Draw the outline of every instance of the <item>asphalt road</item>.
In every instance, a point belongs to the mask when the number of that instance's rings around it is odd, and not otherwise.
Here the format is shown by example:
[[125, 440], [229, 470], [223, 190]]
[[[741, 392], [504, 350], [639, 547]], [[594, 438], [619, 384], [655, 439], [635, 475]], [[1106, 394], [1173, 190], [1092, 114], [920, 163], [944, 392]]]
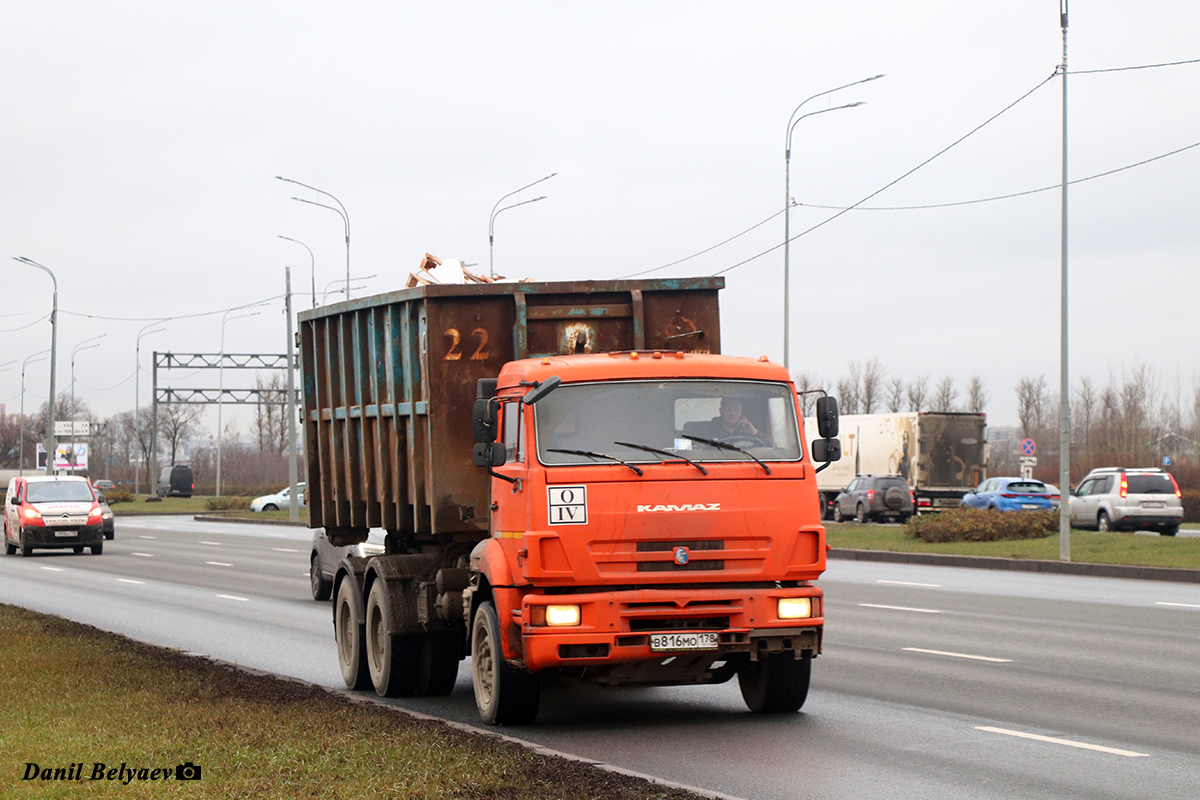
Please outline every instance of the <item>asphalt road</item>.
[[[1193, 798], [1200, 771], [1200, 585], [904, 565], [833, 561], [824, 579], [828, 619], [825, 652], [814, 664], [813, 690], [802, 713], [768, 718], [747, 713], [736, 686], [546, 692], [538, 724], [504, 731], [542, 745], [662, 778], [743, 798]], [[341, 688], [328, 603], [314, 603], [307, 592], [308, 533], [302, 529], [194, 521], [186, 518], [118, 518], [117, 536], [99, 557], [39, 551], [33, 558], [0, 557], [0, 601], [64, 616], [148, 641]], [[468, 667], [464, 662], [455, 692], [447, 698], [388, 701], [448, 719], [477, 725]]]

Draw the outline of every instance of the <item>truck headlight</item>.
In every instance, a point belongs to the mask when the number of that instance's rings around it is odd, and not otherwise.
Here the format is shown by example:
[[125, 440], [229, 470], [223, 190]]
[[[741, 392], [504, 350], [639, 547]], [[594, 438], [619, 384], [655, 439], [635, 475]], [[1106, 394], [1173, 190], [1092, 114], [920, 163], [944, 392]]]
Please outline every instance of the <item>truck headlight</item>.
[[794, 598], [780, 598], [778, 601], [777, 614], [780, 619], [793, 619], [808, 618], [812, 616], [812, 606], [811, 599], [807, 597], [796, 597]]
[[576, 626], [580, 624], [581, 618], [580, 605], [549, 605], [545, 607], [546, 620], [546, 624], [550, 626]]

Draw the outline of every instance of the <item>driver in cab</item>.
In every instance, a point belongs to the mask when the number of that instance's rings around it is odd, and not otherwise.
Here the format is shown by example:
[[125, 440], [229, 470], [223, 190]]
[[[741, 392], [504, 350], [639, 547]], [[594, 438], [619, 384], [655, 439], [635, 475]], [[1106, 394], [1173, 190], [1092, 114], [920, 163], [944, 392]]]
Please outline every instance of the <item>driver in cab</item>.
[[727, 396], [722, 398], [719, 409], [720, 414], [703, 425], [702, 429], [692, 434], [705, 438], [721, 440], [737, 435], [745, 435], [757, 437], [759, 433], [757, 429], [749, 419], [743, 416], [743, 403], [740, 398]]

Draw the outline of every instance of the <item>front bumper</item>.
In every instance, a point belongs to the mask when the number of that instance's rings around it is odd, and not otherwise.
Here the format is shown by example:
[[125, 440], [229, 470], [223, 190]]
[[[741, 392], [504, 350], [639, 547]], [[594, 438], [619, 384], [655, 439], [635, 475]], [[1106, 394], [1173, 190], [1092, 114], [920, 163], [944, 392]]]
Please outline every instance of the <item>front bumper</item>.
[[25, 542], [32, 546], [40, 548], [66, 548], [97, 543], [103, 541], [103, 523], [98, 520], [95, 524], [76, 526], [28, 526], [24, 528]]
[[[823, 623], [823, 596], [820, 588], [805, 586], [788, 588], [637, 590], [576, 594], [530, 594], [523, 597], [520, 620], [524, 667], [533, 671], [566, 666], [658, 663], [673, 658], [711, 663], [730, 657], [755, 659], [766, 653], [790, 651], [797, 656], [816, 656], [821, 650]], [[717, 648], [698, 650], [652, 650], [651, 633], [716, 633]], [[580, 605], [581, 625], [567, 627], [531, 625], [536, 605]], [[780, 598], [809, 597], [813, 616], [797, 619], [779, 619], [776, 612]]]

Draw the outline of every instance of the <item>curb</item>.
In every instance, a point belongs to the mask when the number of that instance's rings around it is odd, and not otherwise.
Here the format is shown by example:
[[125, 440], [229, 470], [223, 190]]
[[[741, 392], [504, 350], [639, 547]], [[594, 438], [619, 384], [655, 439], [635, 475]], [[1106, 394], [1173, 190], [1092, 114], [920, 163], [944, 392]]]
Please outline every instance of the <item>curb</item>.
[[1187, 583], [1200, 583], [1200, 570], [1190, 569], [1106, 564], [1083, 562], [1071, 562], [939, 554], [863, 550], [832, 548], [825, 554], [830, 559], [961, 567], [1043, 573], [1165, 581]]
[[226, 516], [214, 513], [202, 513], [193, 515], [193, 520], [198, 521], [221, 522], [230, 522], [265, 525], [281, 525], [297, 527], [307, 527], [307, 523], [303, 522], [291, 522], [290, 520], [260, 519], [251, 518]]

